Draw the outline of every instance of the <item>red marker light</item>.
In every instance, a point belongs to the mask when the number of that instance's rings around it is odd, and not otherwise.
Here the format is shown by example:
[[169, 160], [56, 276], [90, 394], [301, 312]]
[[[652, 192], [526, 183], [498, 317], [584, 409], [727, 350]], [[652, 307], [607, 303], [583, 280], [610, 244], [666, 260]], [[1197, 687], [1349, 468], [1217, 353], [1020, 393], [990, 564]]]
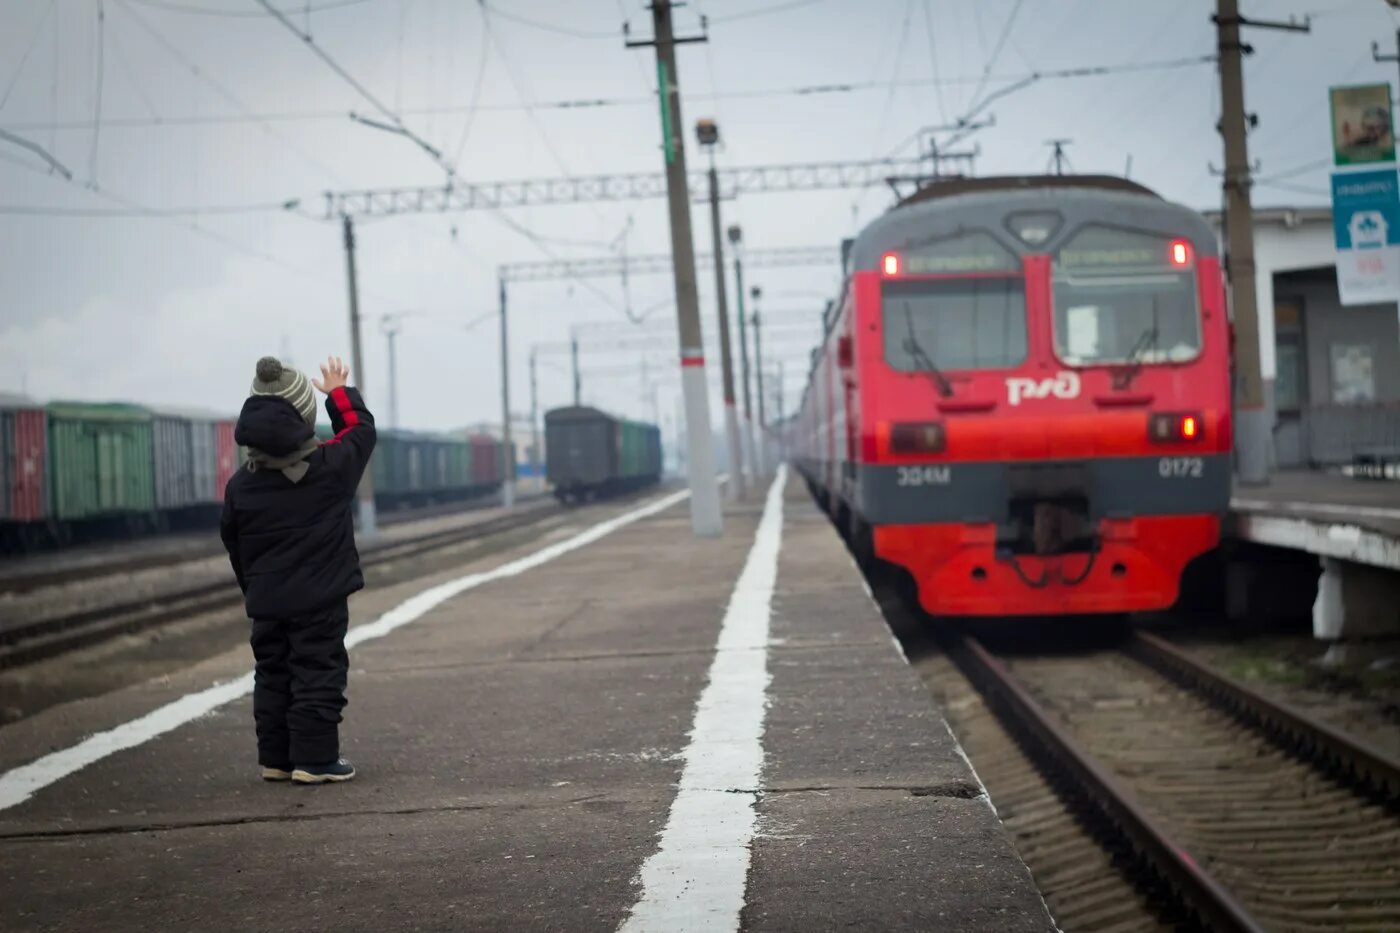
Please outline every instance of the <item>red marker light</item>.
[[883, 273], [887, 276], [895, 276], [899, 274], [900, 270], [900, 260], [898, 255], [894, 253], [886, 253], [882, 259], [882, 267]]
[[1183, 240], [1173, 240], [1170, 246], [1170, 259], [1172, 264], [1176, 266], [1186, 266], [1190, 259], [1190, 251], [1189, 244]]
[[1167, 444], [1202, 441], [1204, 434], [1204, 425], [1202, 413], [1154, 413], [1148, 417], [1148, 437], [1151, 442]]

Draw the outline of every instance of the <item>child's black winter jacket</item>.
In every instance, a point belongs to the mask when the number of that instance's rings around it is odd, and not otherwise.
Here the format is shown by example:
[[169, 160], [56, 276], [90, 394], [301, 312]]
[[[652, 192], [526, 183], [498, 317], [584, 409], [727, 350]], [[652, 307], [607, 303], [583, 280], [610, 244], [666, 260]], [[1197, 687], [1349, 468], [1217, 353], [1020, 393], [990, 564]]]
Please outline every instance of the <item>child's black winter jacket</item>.
[[[355, 543], [351, 508], [357, 486], [376, 443], [374, 420], [356, 389], [346, 387], [333, 389], [326, 401], [335, 435], [308, 456], [309, 471], [295, 484], [278, 469], [241, 467], [227, 483], [220, 531], [244, 597], [249, 618], [282, 619], [323, 610], [364, 586]], [[245, 402], [234, 433], [237, 443], [283, 457], [301, 447], [314, 433], [289, 402], [276, 396], [253, 396]]]

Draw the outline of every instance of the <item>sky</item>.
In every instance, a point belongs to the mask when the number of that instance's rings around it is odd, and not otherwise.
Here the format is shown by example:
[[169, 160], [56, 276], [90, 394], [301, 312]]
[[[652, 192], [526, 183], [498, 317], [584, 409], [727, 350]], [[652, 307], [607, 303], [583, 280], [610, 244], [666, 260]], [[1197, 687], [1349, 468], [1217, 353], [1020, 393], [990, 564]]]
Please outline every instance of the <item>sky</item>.
[[[634, 0], [272, 0], [309, 44], [254, 0], [0, 0], [0, 131], [38, 146], [73, 176], [68, 180], [28, 149], [0, 137], [0, 392], [237, 412], [259, 355], [276, 354], [306, 369], [330, 353], [350, 358], [346, 264], [339, 223], [325, 219], [325, 191], [443, 185], [445, 170], [411, 139], [351, 120], [351, 111], [386, 123], [390, 112], [470, 182], [662, 171], [653, 51], [623, 46], [623, 20], [636, 40], [650, 37], [650, 14]], [[996, 121], [958, 146], [976, 150], [976, 175], [1044, 172], [1052, 139], [1064, 139], [1071, 170], [1129, 175], [1170, 199], [1202, 210], [1219, 207], [1219, 95], [1210, 0], [693, 0], [676, 11], [677, 33], [709, 37], [677, 50], [689, 165], [705, 166], [690, 130], [700, 116], [720, 124], [720, 168], [914, 155], [920, 128], [949, 124], [975, 110]], [[356, 230], [367, 400], [388, 423], [387, 315], [397, 315], [398, 425], [428, 431], [500, 420], [497, 270], [504, 263], [668, 252], [669, 229], [664, 199], [619, 202], [362, 219]], [[541, 410], [570, 401], [568, 339], [580, 336], [583, 400], [629, 416], [675, 420], [679, 393], [672, 280], [664, 274], [513, 284], [509, 290], [512, 412], [528, 413], [532, 351]], [[1259, 122], [1249, 142], [1258, 170], [1256, 206], [1326, 204], [1329, 156], [1327, 87], [1396, 79], [1397, 64], [1372, 61], [1371, 42], [1393, 52], [1398, 15], [1382, 0], [1242, 0], [1242, 13], [1261, 20], [1311, 16], [1311, 33], [1250, 29], [1245, 101]], [[887, 188], [744, 195], [721, 206], [750, 248], [836, 247], [893, 203]], [[748, 270], [748, 283], [762, 287], [765, 363], [783, 368], [786, 405], [799, 396], [823, 304], [840, 285], [835, 265]], [[699, 274], [705, 337], [716, 334], [713, 274]], [[692, 209], [697, 251], [709, 251], [708, 210]], [[717, 353], [709, 352], [713, 419], [719, 425]], [[1055, 78], [1055, 71], [1109, 65], [1108, 75]]]

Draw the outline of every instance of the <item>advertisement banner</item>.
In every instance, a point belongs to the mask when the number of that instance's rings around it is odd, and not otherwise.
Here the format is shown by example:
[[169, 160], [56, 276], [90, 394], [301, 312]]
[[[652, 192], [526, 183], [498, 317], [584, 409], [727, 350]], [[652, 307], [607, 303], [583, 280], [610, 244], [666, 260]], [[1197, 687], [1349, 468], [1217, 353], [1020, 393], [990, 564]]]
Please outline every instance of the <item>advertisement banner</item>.
[[1340, 296], [1344, 305], [1400, 301], [1400, 178], [1394, 165], [1387, 168], [1336, 173], [1332, 177], [1332, 198], [1335, 244], [1337, 249], [1337, 273]]
[[1364, 165], [1396, 161], [1396, 152], [1389, 83], [1349, 87], [1335, 87], [1330, 89], [1334, 158], [1335, 166]]

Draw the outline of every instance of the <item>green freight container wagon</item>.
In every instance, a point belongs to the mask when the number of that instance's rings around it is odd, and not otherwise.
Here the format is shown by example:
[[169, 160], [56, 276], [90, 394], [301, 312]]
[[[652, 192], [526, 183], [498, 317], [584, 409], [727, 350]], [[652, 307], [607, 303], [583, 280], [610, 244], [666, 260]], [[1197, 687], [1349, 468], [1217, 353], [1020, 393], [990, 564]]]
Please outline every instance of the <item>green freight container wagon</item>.
[[49, 487], [51, 516], [61, 521], [77, 521], [141, 513], [149, 517], [156, 507], [152, 424], [152, 414], [142, 407], [120, 404], [54, 402], [46, 406], [49, 444]]
[[620, 419], [594, 408], [579, 406], [551, 410], [545, 416], [546, 477], [560, 501], [578, 501], [633, 490], [657, 481], [660, 475], [659, 430], [652, 425]]

